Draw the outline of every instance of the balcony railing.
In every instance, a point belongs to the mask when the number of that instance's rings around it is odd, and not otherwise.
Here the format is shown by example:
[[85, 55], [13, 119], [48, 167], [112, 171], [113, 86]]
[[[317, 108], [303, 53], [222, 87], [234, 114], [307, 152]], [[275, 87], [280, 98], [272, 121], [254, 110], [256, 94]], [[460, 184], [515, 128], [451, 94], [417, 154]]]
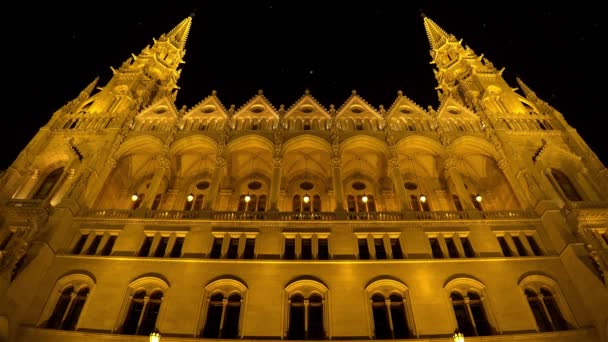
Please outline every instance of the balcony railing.
[[569, 201], [567, 204], [570, 210], [574, 210], [595, 209], [608, 209], [608, 201]]
[[8, 201], [3, 205], [0, 206], [0, 213], [6, 217], [19, 218], [33, 218], [35, 217], [45, 219], [48, 215], [49, 211], [51, 209], [46, 201], [41, 199], [13, 199]]
[[396, 212], [270, 212], [235, 211], [192, 211], [170, 210], [147, 210], [143, 216], [135, 214], [135, 210], [121, 209], [86, 209], [79, 216], [91, 218], [134, 218], [180, 220], [238, 220], [294, 221], [311, 220], [327, 221], [354, 220], [388, 221], [411, 220], [431, 220], [435, 221], [458, 220], [504, 220], [533, 219], [538, 217], [533, 211], [518, 210], [500, 211], [438, 211], [420, 212], [416, 211]]

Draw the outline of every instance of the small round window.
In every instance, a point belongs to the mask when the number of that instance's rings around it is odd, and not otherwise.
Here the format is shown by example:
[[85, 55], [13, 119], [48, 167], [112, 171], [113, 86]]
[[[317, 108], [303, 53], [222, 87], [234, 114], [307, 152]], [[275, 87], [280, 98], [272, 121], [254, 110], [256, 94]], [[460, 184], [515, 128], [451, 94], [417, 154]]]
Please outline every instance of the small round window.
[[248, 184], [248, 188], [251, 190], [257, 190], [261, 188], [262, 186], [263, 185], [259, 182], [257, 181], [253, 181]]
[[361, 182], [355, 182], [352, 184], [352, 188], [356, 190], [362, 190], [366, 189], [366, 184]]
[[201, 181], [196, 184], [196, 188], [199, 190], [204, 190], [208, 188], [209, 188], [210, 184], [208, 181]]
[[411, 182], [408, 182], [404, 183], [404, 185], [405, 189], [410, 190], [416, 190], [418, 187], [416, 183]]

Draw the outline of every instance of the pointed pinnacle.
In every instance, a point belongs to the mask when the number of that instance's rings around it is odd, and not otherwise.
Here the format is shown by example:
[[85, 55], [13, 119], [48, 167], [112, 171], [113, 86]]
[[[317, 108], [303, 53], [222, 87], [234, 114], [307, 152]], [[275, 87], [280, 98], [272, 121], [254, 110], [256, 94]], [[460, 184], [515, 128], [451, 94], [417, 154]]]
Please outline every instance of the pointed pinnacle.
[[180, 49], [184, 49], [185, 45], [190, 29], [192, 22], [192, 16], [188, 16], [167, 34], [168, 38], [173, 42], [174, 41]]
[[447, 32], [445, 31], [429, 18], [425, 16], [423, 17], [425, 29], [432, 49], [435, 49], [441, 46], [443, 42], [445, 42], [449, 36]]

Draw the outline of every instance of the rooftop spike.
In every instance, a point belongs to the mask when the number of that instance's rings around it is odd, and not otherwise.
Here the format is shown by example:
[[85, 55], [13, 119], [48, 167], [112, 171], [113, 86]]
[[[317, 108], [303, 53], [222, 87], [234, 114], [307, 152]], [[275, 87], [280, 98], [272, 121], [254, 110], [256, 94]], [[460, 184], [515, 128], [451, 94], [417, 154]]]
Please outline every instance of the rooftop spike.
[[522, 90], [522, 91], [527, 98], [533, 100], [537, 98], [537, 97], [534, 91], [533, 91], [518, 77], [516, 77], [516, 80]]
[[423, 17], [425, 29], [432, 49], [435, 49], [439, 47], [448, 39], [449, 35], [448, 33], [438, 26], [435, 22], [425, 16]]
[[188, 16], [167, 34], [167, 38], [172, 42], [174, 42], [175, 46], [181, 49], [184, 49], [185, 45], [191, 26], [192, 20], [192, 16]]

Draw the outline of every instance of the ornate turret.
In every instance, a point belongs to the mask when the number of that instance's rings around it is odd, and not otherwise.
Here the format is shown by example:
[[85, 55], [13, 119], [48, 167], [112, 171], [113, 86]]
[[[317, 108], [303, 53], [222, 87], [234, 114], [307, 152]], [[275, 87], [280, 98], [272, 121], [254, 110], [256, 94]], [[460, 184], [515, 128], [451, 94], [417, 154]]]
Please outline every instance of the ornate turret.
[[166, 97], [175, 100], [178, 87], [177, 82], [181, 73], [180, 65], [184, 63], [183, 58], [185, 54], [185, 45], [192, 22], [192, 17], [187, 17], [168, 33], [162, 35], [157, 39], [152, 40], [155, 44], [146, 46], [137, 56], [133, 55], [129, 58], [117, 69], [112, 68], [113, 76], [106, 86], [99, 93], [94, 96], [94, 102], [87, 108], [89, 112], [106, 113], [113, 115], [128, 115], [137, 112], [162, 98]]
[[457, 40], [454, 35], [448, 33], [427, 17], [423, 15], [424, 25], [431, 48], [430, 54], [433, 59], [431, 63], [436, 65], [435, 76], [438, 82], [439, 97], [441, 102], [450, 97], [473, 109], [473, 103], [477, 102], [481, 97], [488, 92], [490, 86], [507, 91], [512, 91], [502, 78], [502, 70], [497, 70], [491, 62], [481, 56], [477, 56], [471, 48], [462, 45], [462, 40]]

